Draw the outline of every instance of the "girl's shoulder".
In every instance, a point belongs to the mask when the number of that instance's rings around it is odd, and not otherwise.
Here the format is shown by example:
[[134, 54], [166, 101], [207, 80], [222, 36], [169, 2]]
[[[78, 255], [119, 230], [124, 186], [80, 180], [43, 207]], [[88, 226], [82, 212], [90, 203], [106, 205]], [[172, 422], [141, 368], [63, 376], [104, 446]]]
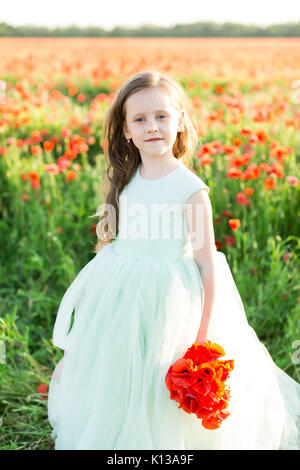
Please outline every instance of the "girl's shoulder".
[[183, 164], [181, 164], [177, 173], [176, 176], [177, 181], [176, 182], [180, 188], [182, 193], [183, 203], [195, 192], [201, 189], [205, 189], [209, 194], [209, 186], [195, 173]]

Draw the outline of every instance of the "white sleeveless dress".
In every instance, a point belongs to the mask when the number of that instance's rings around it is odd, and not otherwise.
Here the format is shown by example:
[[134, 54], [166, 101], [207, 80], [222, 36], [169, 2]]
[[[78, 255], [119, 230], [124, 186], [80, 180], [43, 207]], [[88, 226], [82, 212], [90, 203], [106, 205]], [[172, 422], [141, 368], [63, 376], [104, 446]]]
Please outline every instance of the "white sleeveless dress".
[[[171, 364], [181, 357], [195, 340], [200, 325], [204, 296], [204, 291], [199, 269], [193, 257], [184, 208], [187, 199], [200, 188], [209, 191], [208, 185], [182, 164], [164, 177], [154, 180], [144, 180], [138, 169], [120, 196], [119, 232], [117, 238], [94, 256], [78, 274], [63, 296], [54, 326], [53, 344], [66, 352], [57, 364], [51, 378], [48, 399], [48, 415], [56, 450], [144, 449], [159, 450], [242, 449], [300, 449], [300, 385], [274, 363], [266, 348], [248, 323], [242, 302], [224, 254], [216, 250], [217, 276], [217, 291], [209, 335], [210, 340], [219, 343], [225, 350], [226, 356], [221, 359], [234, 359], [235, 367], [230, 376], [231, 399], [227, 410], [232, 414], [215, 430], [205, 430], [196, 415], [186, 413], [172, 400], [165, 384], [165, 376]], [[163, 222], [159, 224], [159, 217], [147, 217], [154, 207], [163, 207]], [[75, 308], [74, 323], [69, 333], [71, 314]], [[182, 227], [181, 231], [173, 233], [175, 227]]]

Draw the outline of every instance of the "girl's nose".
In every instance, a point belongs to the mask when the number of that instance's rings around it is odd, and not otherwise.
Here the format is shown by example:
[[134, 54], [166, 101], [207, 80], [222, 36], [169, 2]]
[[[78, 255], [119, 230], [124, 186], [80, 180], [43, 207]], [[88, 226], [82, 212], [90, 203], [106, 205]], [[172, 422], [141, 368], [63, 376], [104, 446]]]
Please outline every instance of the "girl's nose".
[[158, 129], [157, 122], [153, 121], [149, 122], [148, 125], [147, 130], [150, 131], [156, 130]]

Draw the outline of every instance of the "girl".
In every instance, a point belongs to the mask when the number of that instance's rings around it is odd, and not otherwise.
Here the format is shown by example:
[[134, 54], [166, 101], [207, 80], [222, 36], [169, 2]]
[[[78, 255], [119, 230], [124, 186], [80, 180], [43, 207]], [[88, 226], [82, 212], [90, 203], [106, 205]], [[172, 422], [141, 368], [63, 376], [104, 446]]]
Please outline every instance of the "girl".
[[[56, 449], [80, 450], [87, 449], [156, 449], [300, 449], [300, 385], [277, 366], [249, 324], [238, 292], [224, 254], [216, 251], [209, 187], [185, 165], [196, 150], [198, 138], [188, 114], [189, 104], [181, 85], [165, 75], [152, 70], [134, 75], [121, 87], [106, 115], [104, 133], [108, 146], [108, 155], [106, 199], [97, 229], [98, 240], [94, 257], [79, 273], [66, 292], [61, 302], [54, 327], [53, 344], [66, 352], [55, 368], [49, 387], [48, 414]], [[170, 366], [195, 342], [203, 343], [207, 339], [218, 343], [226, 350], [226, 359], [234, 359], [235, 365], [230, 377], [231, 397], [228, 409], [230, 414], [217, 430], [205, 429], [196, 415], [186, 413], [172, 400], [165, 384], [165, 376]], [[71, 315], [75, 308], [74, 325], [69, 333]]]

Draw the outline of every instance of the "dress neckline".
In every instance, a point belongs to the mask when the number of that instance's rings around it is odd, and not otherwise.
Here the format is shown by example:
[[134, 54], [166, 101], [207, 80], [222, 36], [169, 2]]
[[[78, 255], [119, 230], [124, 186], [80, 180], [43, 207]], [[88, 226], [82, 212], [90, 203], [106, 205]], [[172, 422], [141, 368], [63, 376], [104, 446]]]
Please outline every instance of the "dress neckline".
[[149, 180], [144, 178], [140, 175], [140, 168], [141, 164], [140, 163], [137, 169], [137, 175], [140, 180], [147, 183], [150, 183], [163, 180], [173, 174], [180, 168], [182, 167], [182, 163], [181, 162], [178, 166], [166, 175], [159, 178]]

